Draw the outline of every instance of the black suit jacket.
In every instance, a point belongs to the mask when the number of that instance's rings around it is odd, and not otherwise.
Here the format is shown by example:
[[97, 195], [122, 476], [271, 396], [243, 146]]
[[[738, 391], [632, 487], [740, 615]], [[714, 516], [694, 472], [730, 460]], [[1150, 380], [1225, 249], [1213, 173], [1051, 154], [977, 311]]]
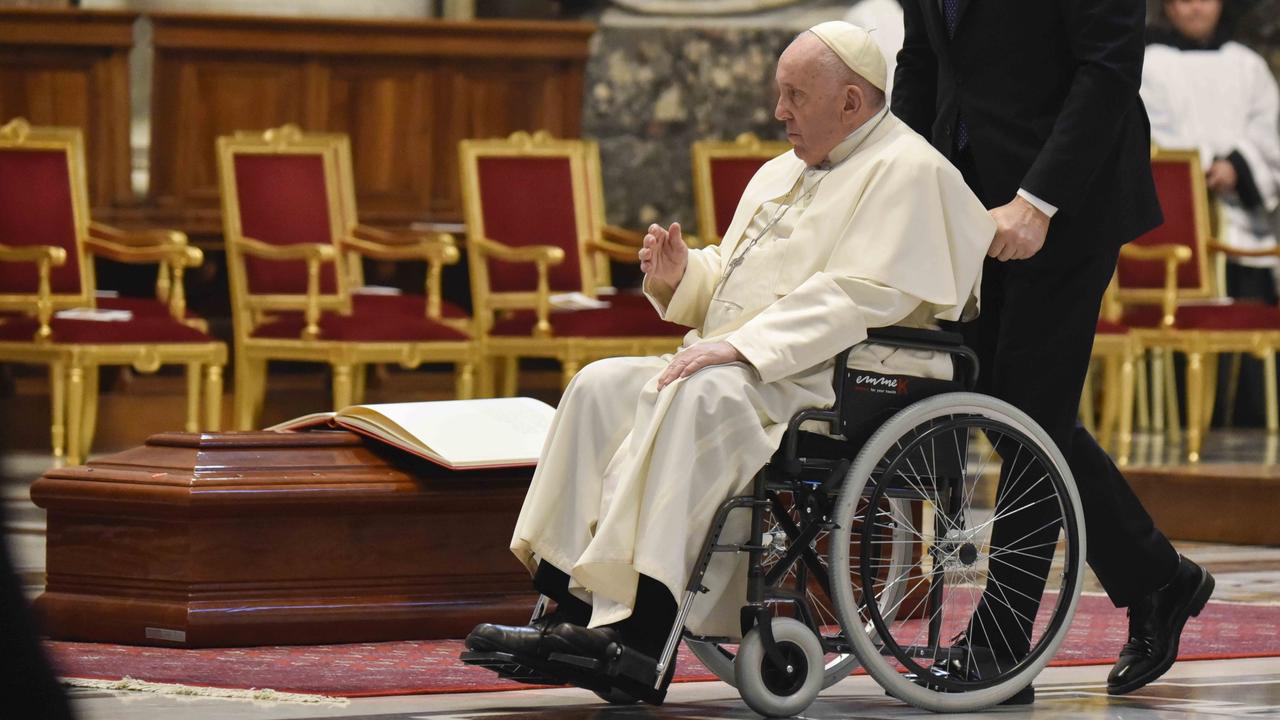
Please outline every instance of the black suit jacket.
[[1115, 247], [1160, 224], [1162, 220], [1149, 166], [1150, 131], [1147, 116], [1138, 94], [1144, 50], [1145, 1], [1141, 0], [960, 0], [960, 14], [954, 37], [949, 39], [939, 0], [904, 0], [905, 40], [897, 64], [891, 110], [949, 158], [954, 159], [957, 116], [965, 119], [982, 201], [990, 208], [1008, 203], [1020, 187], [1058, 207], [1043, 252], [1052, 257]]

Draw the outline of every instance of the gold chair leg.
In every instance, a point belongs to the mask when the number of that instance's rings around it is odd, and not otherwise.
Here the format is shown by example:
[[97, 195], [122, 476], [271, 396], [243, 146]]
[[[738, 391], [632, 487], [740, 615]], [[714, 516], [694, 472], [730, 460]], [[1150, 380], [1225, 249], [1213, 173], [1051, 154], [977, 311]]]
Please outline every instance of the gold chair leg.
[[1235, 411], [1237, 402], [1240, 377], [1244, 353], [1232, 353], [1231, 355], [1226, 397], [1224, 401], [1224, 415], [1223, 428], [1233, 427]]
[[475, 363], [469, 362], [458, 362], [455, 367], [455, 394], [458, 399], [470, 399], [474, 397], [475, 373]]
[[1166, 416], [1164, 404], [1165, 396], [1164, 369], [1164, 356], [1166, 351], [1162, 348], [1153, 348], [1150, 353], [1151, 423], [1152, 432], [1159, 434], [1164, 432]]
[[253, 361], [252, 370], [253, 382], [251, 386], [252, 392], [252, 410], [255, 421], [259, 421], [265, 408], [269, 373], [269, 361], [265, 359]]
[[474, 390], [475, 396], [485, 398], [494, 397], [495, 388], [494, 367], [490, 357], [482, 354], [478, 356], [475, 366], [475, 371], [477, 378]]
[[234, 429], [243, 431], [252, 429], [253, 424], [252, 373], [251, 364], [244, 356], [243, 351], [237, 351], [234, 361], [233, 416], [232, 424]]
[[62, 458], [66, 453], [66, 409], [67, 395], [66, 391], [67, 369], [64, 362], [55, 362], [50, 365], [49, 372], [51, 411], [51, 441], [54, 458]]
[[1263, 362], [1266, 428], [1268, 433], [1275, 434], [1280, 430], [1280, 414], [1277, 403], [1276, 348], [1269, 347], [1264, 349]]
[[333, 406], [334, 411], [349, 407], [352, 403], [353, 383], [352, 379], [353, 365], [349, 363], [335, 363], [331, 365], [333, 377], [332, 382]]
[[205, 367], [204, 390], [205, 430], [215, 432], [220, 431], [222, 424], [221, 414], [223, 390], [223, 367], [215, 363]]
[[96, 365], [86, 365], [84, 379], [84, 388], [81, 413], [80, 455], [82, 461], [88, 457], [96, 431], [96, 425], [99, 403], [100, 368]]
[[199, 432], [199, 424], [200, 396], [202, 367], [200, 362], [187, 363], [185, 370], [187, 395], [185, 431], [189, 433]]
[[1206, 436], [1211, 426], [1213, 413], [1217, 397], [1219, 365], [1219, 353], [1208, 353], [1205, 357], [1204, 390], [1203, 411], [1200, 420], [1203, 432]]
[[352, 399], [351, 404], [359, 404], [364, 402], [367, 388], [367, 377], [369, 370], [369, 366], [365, 364], [354, 364], [352, 371]]
[[84, 408], [85, 374], [85, 368], [76, 361], [67, 369], [67, 415], [66, 419], [67, 433], [67, 463], [73, 465], [79, 465], [83, 460], [82, 427], [82, 417]]
[[[1094, 386], [1096, 375], [1094, 362], [1091, 360], [1087, 368], [1079, 405], [1078, 413], [1084, 427], [1091, 435], [1098, 436], [1095, 418], [1094, 395]], [[1106, 447], [1106, 440], [1099, 437], [1104, 448]]]
[[514, 397], [518, 389], [519, 356], [506, 356], [502, 358], [502, 372], [501, 397]]
[[1148, 433], [1151, 429], [1150, 398], [1147, 368], [1148, 366], [1145, 351], [1136, 353], [1131, 357], [1134, 373], [1135, 399], [1137, 414], [1137, 425], [1139, 430]]
[[1164, 384], [1166, 419], [1166, 430], [1172, 439], [1176, 439], [1181, 427], [1180, 410], [1177, 392], [1176, 377], [1174, 371], [1173, 352], [1165, 352], [1162, 359]]
[[573, 378], [581, 368], [580, 362], [576, 360], [566, 360], [562, 362], [562, 371], [560, 387], [562, 392]]
[[1102, 394], [1102, 404], [1098, 426], [1098, 437], [1103, 448], [1110, 452], [1115, 450], [1114, 436], [1116, 421], [1120, 406], [1119, 390], [1120, 378], [1120, 356], [1113, 354], [1108, 354], [1103, 361]]
[[1187, 375], [1186, 379], [1187, 393], [1187, 457], [1190, 462], [1194, 463], [1199, 461], [1202, 439], [1200, 419], [1203, 411], [1204, 389], [1204, 366], [1202, 353], [1197, 351], [1187, 353]]
[[1126, 352], [1120, 363], [1118, 439], [1117, 461], [1120, 466], [1127, 466], [1132, 452], [1133, 430], [1133, 419], [1135, 399], [1135, 362], [1134, 353]]
[[234, 427], [238, 430], [254, 430], [260, 416], [265, 398], [267, 361], [263, 359], [244, 357], [238, 352], [235, 362], [235, 386], [233, 400]]

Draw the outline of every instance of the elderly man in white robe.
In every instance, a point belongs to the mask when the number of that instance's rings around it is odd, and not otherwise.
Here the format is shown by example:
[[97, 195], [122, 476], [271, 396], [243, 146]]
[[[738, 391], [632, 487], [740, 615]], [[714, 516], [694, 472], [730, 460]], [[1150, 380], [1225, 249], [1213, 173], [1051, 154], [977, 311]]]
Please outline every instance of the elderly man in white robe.
[[[975, 308], [982, 264], [995, 231], [993, 221], [953, 167], [924, 140], [886, 111], [885, 66], [880, 51], [862, 28], [834, 20], [800, 34], [779, 59], [777, 115], [795, 149], [766, 163], [748, 185], [721, 246], [689, 250], [678, 225], [651, 227], [639, 252], [646, 292], [662, 318], [694, 328], [675, 355], [605, 359], [584, 367], [564, 393], [512, 537], [511, 550], [533, 572], [535, 587], [558, 603], [557, 611], [527, 628], [482, 624], [466, 639], [469, 649], [545, 657], [551, 651], [598, 657], [614, 641], [656, 658], [676, 616], [676, 606], [718, 504], [743, 490], [777, 448], [788, 421], [800, 409], [832, 405], [832, 357], [867, 338], [867, 328], [895, 325], [930, 327]], [[737, 636], [746, 583], [739, 559], [719, 553], [703, 579], [710, 592], [700, 595], [687, 618], [688, 628], [705, 635]], [[865, 345], [851, 356], [850, 366], [884, 372], [950, 378], [949, 358]], [[731, 536], [746, 535], [744, 517]]]

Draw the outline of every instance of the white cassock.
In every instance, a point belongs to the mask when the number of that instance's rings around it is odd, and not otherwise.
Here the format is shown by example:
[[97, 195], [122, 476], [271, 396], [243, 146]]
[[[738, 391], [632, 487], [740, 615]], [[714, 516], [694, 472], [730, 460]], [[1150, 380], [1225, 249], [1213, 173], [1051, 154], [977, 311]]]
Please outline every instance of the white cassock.
[[887, 71], [885, 93], [891, 97], [896, 64], [896, 57], [903, 45], [905, 36], [904, 15], [899, 0], [859, 0], [845, 15], [844, 20], [868, 30], [876, 45], [880, 50], [884, 58]]
[[[995, 224], [956, 171], [928, 143], [884, 110], [832, 150], [833, 168], [809, 168], [791, 151], [766, 163], [748, 184], [722, 245], [690, 251], [686, 273], [671, 297], [649, 296], [665, 319], [693, 327], [682, 345], [727, 339], [751, 362], [709, 367], [657, 390], [655, 380], [673, 356], [607, 359], [586, 365], [565, 390], [514, 532], [510, 548], [532, 572], [542, 559], [570, 575], [570, 591], [593, 605], [592, 628], [630, 616], [639, 573], [655, 578], [680, 599], [715, 510], [724, 499], [743, 492], [780, 443], [787, 422], [799, 409], [832, 405], [831, 358], [866, 337], [867, 327], [894, 325], [935, 326], [934, 319], [959, 319], [966, 306], [975, 308], [982, 264]], [[698, 596], [686, 625], [700, 634], [736, 637], [745, 590], [744, 565], [729, 554], [717, 554], [703, 582], [711, 592]], [[875, 347], [861, 349], [850, 364], [864, 369], [950, 377], [947, 358]], [[744, 541], [748, 514], [735, 511], [725, 541]], [[745, 259], [721, 286], [729, 257]]]
[[[1242, 157], [1260, 197], [1261, 207], [1247, 208], [1237, 192], [1220, 195], [1224, 212], [1221, 242], [1232, 247], [1247, 250], [1269, 249], [1277, 245], [1273, 215], [1280, 200], [1280, 131], [1276, 128], [1280, 106], [1276, 81], [1263, 58], [1240, 43], [1226, 42], [1219, 49], [1183, 50], [1162, 43], [1148, 46], [1144, 62], [1141, 96], [1150, 116], [1152, 140], [1163, 148], [1198, 149], [1205, 170], [1216, 159], [1225, 159], [1235, 153]], [[1275, 267], [1278, 259], [1273, 258], [1234, 258], [1235, 262], [1256, 267]]]

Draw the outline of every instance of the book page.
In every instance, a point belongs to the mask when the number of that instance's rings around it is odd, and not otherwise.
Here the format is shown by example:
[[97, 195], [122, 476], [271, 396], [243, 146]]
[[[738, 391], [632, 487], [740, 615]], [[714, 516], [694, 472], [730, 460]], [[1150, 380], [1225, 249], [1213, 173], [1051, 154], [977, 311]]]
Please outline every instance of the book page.
[[304, 430], [319, 427], [332, 427], [332, 423], [335, 413], [331, 411], [311, 413], [264, 428], [265, 431], [275, 431], [280, 432]]
[[531, 398], [488, 398], [484, 399], [363, 405], [347, 408], [339, 412], [336, 418], [339, 424], [350, 423], [368, 433], [382, 432], [406, 444], [421, 446], [425, 454], [437, 456], [449, 466], [460, 467], [495, 465], [533, 465], [538, 459], [555, 411], [552, 406]]

